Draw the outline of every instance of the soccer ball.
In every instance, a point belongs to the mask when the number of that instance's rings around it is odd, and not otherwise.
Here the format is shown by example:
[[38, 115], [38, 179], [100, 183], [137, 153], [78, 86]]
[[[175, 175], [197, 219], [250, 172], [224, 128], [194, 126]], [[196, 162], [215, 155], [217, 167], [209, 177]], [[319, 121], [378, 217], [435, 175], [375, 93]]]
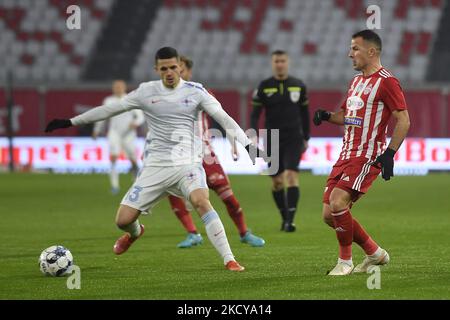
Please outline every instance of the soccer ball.
[[42, 252], [39, 258], [39, 266], [42, 273], [46, 275], [55, 276], [62, 276], [71, 272], [71, 270], [73, 263], [73, 257], [70, 251], [62, 246], [58, 245], [56, 246], [52, 246], [42, 251]]

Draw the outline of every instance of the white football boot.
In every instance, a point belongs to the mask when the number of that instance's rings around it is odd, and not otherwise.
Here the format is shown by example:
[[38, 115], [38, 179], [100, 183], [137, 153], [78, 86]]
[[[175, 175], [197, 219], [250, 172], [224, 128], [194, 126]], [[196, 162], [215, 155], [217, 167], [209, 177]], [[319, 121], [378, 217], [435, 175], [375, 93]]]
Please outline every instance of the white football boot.
[[338, 259], [338, 262], [336, 266], [330, 271], [329, 271], [328, 275], [333, 276], [342, 276], [351, 274], [354, 267], [352, 262], [350, 262], [350, 263], [344, 260], [340, 259]]
[[388, 252], [385, 250], [380, 248], [381, 252], [375, 256], [375, 254], [370, 256], [368, 254], [365, 258], [362, 263], [359, 264], [354, 268], [353, 273], [367, 273], [368, 270], [370, 266], [381, 265], [385, 265], [389, 263], [390, 259]]

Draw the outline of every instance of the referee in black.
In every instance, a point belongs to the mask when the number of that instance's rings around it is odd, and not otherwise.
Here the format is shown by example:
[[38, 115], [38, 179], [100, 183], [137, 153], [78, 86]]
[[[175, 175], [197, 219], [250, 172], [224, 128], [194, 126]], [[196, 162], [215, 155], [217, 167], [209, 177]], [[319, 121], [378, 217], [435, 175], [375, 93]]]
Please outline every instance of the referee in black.
[[265, 148], [270, 151], [270, 129], [279, 129], [279, 170], [271, 176], [273, 184], [272, 189], [273, 197], [282, 217], [281, 231], [292, 232], [296, 230], [294, 219], [300, 197], [300, 192], [298, 180], [299, 166], [301, 155], [307, 148], [310, 135], [308, 101], [306, 87], [302, 80], [293, 77], [288, 74], [289, 64], [289, 56], [285, 51], [277, 50], [272, 53], [272, 66], [273, 76], [261, 82], [253, 97], [253, 110], [251, 116], [251, 127], [257, 131], [260, 114], [265, 108], [265, 126], [268, 131], [268, 140]]

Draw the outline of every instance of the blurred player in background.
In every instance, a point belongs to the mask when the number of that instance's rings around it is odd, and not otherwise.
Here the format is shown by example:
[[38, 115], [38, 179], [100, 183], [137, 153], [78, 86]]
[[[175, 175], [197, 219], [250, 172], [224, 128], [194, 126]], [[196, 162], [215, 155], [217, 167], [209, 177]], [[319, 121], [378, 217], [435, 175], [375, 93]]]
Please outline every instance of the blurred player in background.
[[[251, 127], [257, 131], [260, 114], [265, 108], [265, 126], [268, 131], [272, 129], [279, 129], [279, 170], [272, 176], [272, 194], [282, 218], [281, 231], [292, 232], [296, 230], [294, 220], [300, 198], [299, 179], [299, 164], [302, 153], [307, 149], [310, 136], [309, 113], [309, 105], [306, 88], [302, 80], [289, 76], [289, 56], [285, 51], [277, 50], [272, 53], [272, 66], [273, 76], [261, 82], [253, 97], [253, 111], [251, 115]], [[267, 133], [266, 150], [271, 150], [270, 132]]]
[[[207, 133], [209, 126], [209, 119], [207, 113], [201, 112], [200, 119], [201, 129], [203, 141], [204, 155], [205, 159], [202, 164], [205, 170], [208, 186], [210, 189], [214, 190], [224, 203], [231, 218], [239, 231], [241, 242], [250, 244], [251, 246], [258, 247], [264, 246], [265, 242], [262, 238], [256, 236], [250, 232], [247, 228], [243, 211], [231, 188], [230, 182], [213, 150]], [[191, 215], [187, 208], [183, 199], [169, 194], [169, 199], [172, 209], [188, 233], [186, 239], [178, 244], [178, 248], [188, 248], [202, 243], [202, 236], [198, 233]], [[193, 61], [182, 55], [180, 58], [181, 78], [186, 81], [190, 81], [192, 78]], [[236, 144], [232, 142], [232, 152], [233, 158], [237, 160], [238, 154]]]
[[230, 141], [236, 140], [245, 147], [254, 163], [256, 155], [257, 148], [233, 119], [224, 111], [219, 102], [198, 83], [187, 82], [180, 78], [179, 56], [176, 50], [170, 47], [163, 47], [155, 53], [155, 69], [161, 80], [142, 83], [139, 88], [122, 98], [119, 103], [97, 107], [71, 119], [54, 119], [46, 126], [46, 133], [56, 129], [80, 125], [103, 120], [133, 109], [140, 109], [144, 111], [149, 131], [149, 151], [144, 160], [144, 166], [135, 182], [124, 197], [118, 210], [116, 218], [116, 225], [126, 233], [117, 240], [113, 248], [115, 254], [123, 254], [144, 232], [144, 226], [140, 224], [138, 218], [142, 212], [148, 212], [161, 199], [169, 194], [183, 197], [193, 205], [204, 223], [209, 240], [220, 255], [226, 268], [231, 271], [243, 271], [244, 269], [235, 259], [228, 242], [224, 227], [219, 216], [210, 203], [205, 172], [201, 164], [203, 157], [201, 138], [196, 127], [200, 111], [205, 111], [219, 123], [227, 131]]
[[[363, 30], [353, 35], [349, 55], [353, 62], [353, 68], [361, 73], [355, 76], [351, 82], [346, 101], [342, 105], [340, 110], [336, 112], [330, 112], [319, 109], [315, 112], [313, 122], [319, 126], [323, 120], [339, 125], [344, 125], [345, 130], [343, 147], [338, 160], [328, 178], [323, 198], [323, 217], [325, 222], [335, 230], [339, 244], [339, 257], [337, 265], [330, 271], [328, 275], [339, 276], [354, 273], [366, 272], [371, 265], [386, 265], [390, 259], [387, 251], [381, 248], [370, 236], [352, 215], [350, 209], [353, 203], [366, 193], [381, 171], [384, 180], [388, 180], [393, 176], [394, 156], [405, 138], [410, 126], [409, 117], [403, 93], [398, 80], [387, 70], [382, 67], [380, 58], [382, 49], [382, 43], [380, 37], [374, 32], [370, 30]], [[363, 262], [354, 268], [352, 260], [352, 242], [356, 242], [365, 251], [366, 256]], [[386, 134], [388, 121], [392, 115], [397, 120], [391, 141], [386, 149]]]
[[[119, 156], [123, 150], [131, 163], [131, 173], [136, 176], [138, 169], [136, 153], [135, 142], [137, 135], [137, 130], [144, 122], [144, 116], [141, 110], [132, 110], [113, 117], [108, 120], [97, 122], [94, 126], [92, 137], [95, 139], [104, 131], [106, 126], [108, 126], [107, 134], [111, 164], [110, 175], [111, 193], [116, 194], [120, 191], [119, 178], [119, 174], [116, 167], [116, 163]], [[112, 91], [113, 95], [106, 97], [103, 102], [104, 106], [117, 104], [126, 94], [126, 83], [121, 80], [115, 80], [112, 85]]]

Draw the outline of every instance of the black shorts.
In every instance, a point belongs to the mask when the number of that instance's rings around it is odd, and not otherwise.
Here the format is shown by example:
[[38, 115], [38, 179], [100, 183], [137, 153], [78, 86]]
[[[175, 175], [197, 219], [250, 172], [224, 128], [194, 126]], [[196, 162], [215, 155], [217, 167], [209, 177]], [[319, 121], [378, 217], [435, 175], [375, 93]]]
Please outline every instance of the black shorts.
[[[304, 140], [299, 128], [294, 129], [280, 129], [279, 134], [279, 141], [278, 145], [279, 155], [279, 167], [277, 171], [269, 176], [274, 176], [278, 175], [287, 170], [299, 171], [299, 166], [302, 153], [305, 151]], [[272, 156], [270, 152], [272, 147], [276, 148], [278, 144], [274, 144], [271, 140], [269, 130], [267, 140], [265, 144], [265, 149], [269, 151], [269, 156]]]

